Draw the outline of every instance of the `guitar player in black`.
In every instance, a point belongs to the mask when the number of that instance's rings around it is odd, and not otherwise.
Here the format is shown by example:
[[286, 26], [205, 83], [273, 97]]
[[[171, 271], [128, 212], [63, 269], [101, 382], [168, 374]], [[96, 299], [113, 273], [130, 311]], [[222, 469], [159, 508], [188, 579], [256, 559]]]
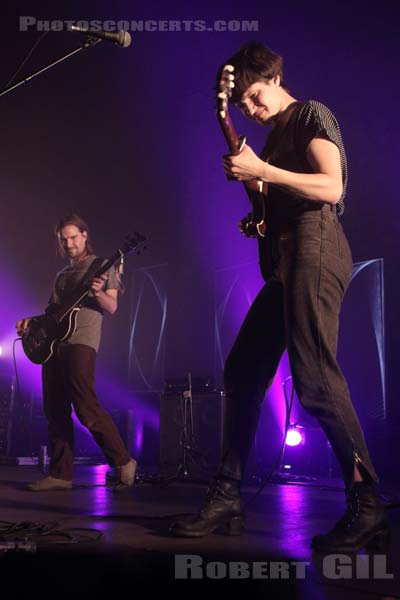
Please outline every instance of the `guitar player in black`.
[[[135, 479], [136, 461], [131, 458], [111, 417], [100, 405], [94, 387], [96, 357], [100, 342], [103, 311], [113, 314], [116, 310], [119, 279], [113, 266], [103, 277], [91, 278], [90, 268], [93, 273], [99, 269], [103, 261], [94, 255], [86, 222], [79, 215], [73, 214], [60, 220], [54, 230], [61, 255], [70, 261], [56, 276], [49, 305], [62, 305], [67, 299], [69, 294], [88, 276], [91, 280], [91, 290], [78, 313], [75, 332], [66, 340], [58, 344], [54, 353], [43, 366], [42, 371], [44, 412], [47, 419], [50, 454], [50, 474], [27, 487], [32, 491], [66, 490], [72, 487], [74, 452], [74, 440], [72, 408], [82, 424], [86, 426], [105, 455], [110, 465], [118, 469], [119, 480], [114, 489], [119, 492], [132, 486]], [[22, 335], [29, 326], [30, 318], [19, 320], [16, 326], [18, 334]]]
[[240, 485], [257, 426], [261, 403], [274, 378], [281, 356], [287, 347], [295, 390], [304, 408], [317, 419], [325, 432], [342, 469], [347, 499], [347, 510], [331, 532], [313, 537], [312, 545], [317, 551], [356, 551], [365, 546], [378, 548], [386, 544], [388, 536], [384, 510], [376, 491], [377, 476], [370, 459], [359, 422], [350, 399], [347, 385], [336, 359], [339, 314], [343, 296], [351, 278], [352, 260], [350, 249], [339, 220], [344, 208], [347, 179], [346, 157], [337, 120], [327, 107], [316, 101], [301, 102], [292, 96], [283, 81], [282, 58], [261, 44], [250, 41], [222, 66], [218, 73], [217, 86], [220, 90], [230, 81], [230, 103], [239, 107], [246, 116], [260, 124], [272, 127], [260, 159], [247, 144], [237, 156], [225, 156], [223, 162], [228, 179], [238, 181], [258, 180], [268, 185], [266, 204], [267, 234], [260, 252], [269, 252], [269, 262], [262, 254], [260, 264], [271, 263], [269, 272], [263, 272], [265, 283], [250, 309], [225, 364], [224, 377], [227, 407], [224, 428], [222, 460], [216, 477], [209, 489], [205, 503], [195, 520], [173, 523], [171, 533], [176, 536], [199, 537], [209, 534], [222, 525], [232, 534], [240, 534], [243, 524], [243, 512], [240, 499]]

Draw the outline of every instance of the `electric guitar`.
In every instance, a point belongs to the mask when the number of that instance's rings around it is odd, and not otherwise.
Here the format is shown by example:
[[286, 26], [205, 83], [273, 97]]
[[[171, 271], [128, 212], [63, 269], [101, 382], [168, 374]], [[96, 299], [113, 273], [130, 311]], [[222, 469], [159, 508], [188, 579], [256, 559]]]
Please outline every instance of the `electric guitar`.
[[[266, 217], [266, 201], [268, 193], [268, 185], [260, 180], [255, 179], [243, 181], [244, 186], [251, 205], [252, 211], [240, 221], [242, 232], [249, 237], [257, 238], [260, 269], [264, 280], [267, 280], [272, 271], [272, 266], [268, 241], [266, 237], [267, 230]], [[228, 111], [228, 101], [232, 94], [232, 89], [234, 86], [234, 67], [231, 65], [226, 65], [223, 70], [219, 86], [219, 90], [217, 96], [217, 118], [231, 154], [236, 155], [240, 154], [246, 142], [245, 136], [238, 136], [234, 127]]]
[[[234, 67], [231, 65], [226, 65], [223, 70], [220, 82], [217, 98], [217, 117], [229, 149], [231, 154], [235, 156], [240, 154], [246, 142], [245, 136], [238, 136], [232, 123], [228, 110], [228, 103], [231, 96], [234, 85]], [[255, 179], [242, 182], [245, 188], [251, 204], [252, 212], [246, 217], [241, 222], [244, 234], [251, 237], [265, 236], [267, 228], [266, 223], [266, 199], [268, 192], [268, 185], [264, 182]]]
[[129, 253], [139, 254], [145, 247], [147, 239], [144, 235], [137, 233], [127, 236], [123, 244], [108, 261], [91, 275], [89, 281], [85, 280], [72, 293], [64, 305], [50, 305], [45, 314], [33, 317], [29, 322], [27, 330], [21, 337], [23, 349], [27, 357], [35, 364], [45, 364], [53, 354], [58, 343], [66, 340], [72, 336], [76, 329], [77, 317], [83, 302], [91, 289], [90, 280], [102, 276], [111, 267]]

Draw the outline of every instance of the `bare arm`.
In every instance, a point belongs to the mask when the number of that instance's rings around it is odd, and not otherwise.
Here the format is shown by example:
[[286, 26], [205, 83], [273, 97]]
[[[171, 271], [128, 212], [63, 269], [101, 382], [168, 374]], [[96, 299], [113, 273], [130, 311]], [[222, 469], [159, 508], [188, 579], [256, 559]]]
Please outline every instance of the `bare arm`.
[[115, 313], [117, 309], [117, 289], [111, 288], [104, 291], [102, 289], [104, 283], [107, 279], [107, 275], [103, 275], [103, 276], [93, 279], [91, 283], [91, 288], [98, 303], [101, 308], [111, 314]]
[[96, 295], [96, 299], [100, 307], [104, 310], [111, 314], [115, 313], [117, 309], [117, 289], [109, 289], [105, 291], [99, 291]]
[[225, 157], [224, 161], [225, 171], [237, 180], [243, 180], [257, 178], [288, 190], [309, 200], [336, 204], [342, 195], [343, 187], [339, 148], [333, 142], [321, 137], [316, 137], [310, 143], [307, 150], [307, 158], [315, 173], [297, 173], [276, 167], [262, 161], [247, 144], [240, 155]]

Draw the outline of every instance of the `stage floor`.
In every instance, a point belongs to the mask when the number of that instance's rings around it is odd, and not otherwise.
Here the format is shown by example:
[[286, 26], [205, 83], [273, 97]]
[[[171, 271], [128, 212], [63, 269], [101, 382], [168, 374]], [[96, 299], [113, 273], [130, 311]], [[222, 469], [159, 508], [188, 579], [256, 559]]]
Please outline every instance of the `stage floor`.
[[[153, 591], [161, 584], [174, 596], [190, 598], [190, 594], [199, 591], [215, 592], [248, 590], [254, 597], [276, 597], [351, 600], [400, 597], [400, 506], [394, 488], [383, 488], [384, 498], [391, 503], [388, 511], [392, 532], [392, 544], [388, 554], [379, 557], [360, 553], [358, 558], [350, 555], [326, 556], [311, 551], [310, 541], [313, 534], [328, 531], [344, 510], [344, 496], [341, 482], [336, 480], [314, 480], [302, 483], [271, 483], [246, 509], [246, 529], [241, 537], [232, 537], [218, 533], [199, 539], [170, 538], [168, 526], [175, 517], [195, 512], [204, 495], [205, 486], [191, 482], [175, 482], [167, 486], [145, 478], [125, 494], [114, 494], [105, 484], [106, 466], [77, 466], [73, 490], [64, 492], [29, 492], [24, 487], [42, 475], [36, 466], [0, 466], [1, 534], [0, 566], [2, 589], [12, 589], [17, 594], [35, 593], [43, 597], [84, 596], [105, 592], [134, 598], [139, 591]], [[243, 497], [245, 504], [257, 490], [257, 485], [244, 485]], [[26, 549], [13, 550], [16, 540], [26, 538]], [[36, 551], [28, 552], [30, 541], [37, 544]]]

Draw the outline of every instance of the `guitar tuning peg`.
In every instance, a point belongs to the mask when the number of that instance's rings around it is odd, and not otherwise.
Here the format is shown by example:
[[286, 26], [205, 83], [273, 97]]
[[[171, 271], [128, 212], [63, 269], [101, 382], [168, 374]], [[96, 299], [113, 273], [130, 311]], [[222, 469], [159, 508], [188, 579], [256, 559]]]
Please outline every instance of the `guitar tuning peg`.
[[234, 67], [231, 65], [225, 65], [224, 70], [225, 72], [225, 70], [232, 73], [234, 71]]

